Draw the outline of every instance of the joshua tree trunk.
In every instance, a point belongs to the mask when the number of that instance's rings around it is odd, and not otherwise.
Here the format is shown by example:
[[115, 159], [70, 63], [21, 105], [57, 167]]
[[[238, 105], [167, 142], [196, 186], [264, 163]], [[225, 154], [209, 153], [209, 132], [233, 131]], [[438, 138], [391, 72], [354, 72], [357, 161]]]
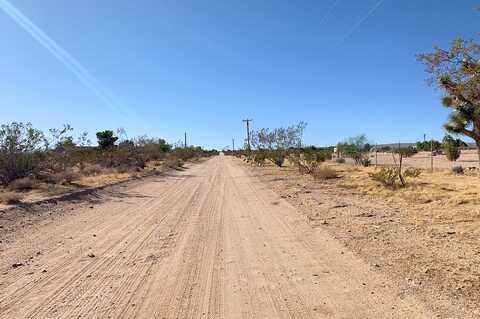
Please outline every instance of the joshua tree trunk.
[[477, 151], [479, 162], [479, 168], [480, 166], [480, 139], [478, 140], [476, 140]]

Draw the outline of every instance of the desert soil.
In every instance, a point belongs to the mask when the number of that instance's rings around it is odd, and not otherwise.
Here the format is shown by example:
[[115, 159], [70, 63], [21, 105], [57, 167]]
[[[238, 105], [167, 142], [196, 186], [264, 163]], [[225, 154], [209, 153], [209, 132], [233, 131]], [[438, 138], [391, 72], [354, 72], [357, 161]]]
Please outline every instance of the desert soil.
[[317, 227], [303, 212], [276, 192], [240, 161], [229, 157], [219, 156], [185, 170], [164, 176], [156, 176], [103, 190], [86, 198], [4, 211], [0, 212], [0, 318], [449, 318], [465, 317], [450, 301], [439, 299], [435, 305], [422, 295], [406, 289], [383, 266], [372, 264], [340, 241], [325, 227]]

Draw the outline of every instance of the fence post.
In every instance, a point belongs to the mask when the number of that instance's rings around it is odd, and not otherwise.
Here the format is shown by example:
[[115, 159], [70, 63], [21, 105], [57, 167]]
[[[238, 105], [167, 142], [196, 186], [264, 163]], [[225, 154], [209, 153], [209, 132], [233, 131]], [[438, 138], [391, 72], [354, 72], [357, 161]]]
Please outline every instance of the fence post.
[[431, 160], [431, 164], [430, 162], [431, 166], [431, 171], [433, 174], [433, 141], [432, 139], [430, 144], [431, 148], [431, 156], [430, 154]]

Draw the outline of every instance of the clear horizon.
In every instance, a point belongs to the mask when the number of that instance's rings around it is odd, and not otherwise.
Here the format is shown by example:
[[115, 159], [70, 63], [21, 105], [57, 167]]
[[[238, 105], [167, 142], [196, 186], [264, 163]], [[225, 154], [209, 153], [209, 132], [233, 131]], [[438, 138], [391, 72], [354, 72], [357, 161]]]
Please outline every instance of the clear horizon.
[[195, 2], [145, 1], [135, 2], [106, 0], [72, 3], [50, 0], [41, 1], [19, 0], [14, 3], [0, 0], [1, 48], [2, 52], [0, 85], [3, 94], [1, 122], [24, 121], [44, 130], [67, 123], [72, 125], [77, 133], [88, 131], [92, 140], [96, 131], [124, 127], [130, 137], [145, 134], [166, 139], [172, 143], [182, 139], [186, 130], [190, 144], [219, 149], [230, 146], [233, 137], [240, 146], [245, 134], [243, 118], [253, 118], [253, 128], [287, 126], [302, 121], [308, 122], [304, 143], [322, 146], [333, 145], [347, 137], [364, 133], [373, 142], [380, 144], [423, 140], [423, 133], [429, 138], [441, 139], [444, 134], [442, 127], [449, 113], [440, 103], [441, 92], [426, 84], [424, 68], [414, 55], [432, 51], [435, 45], [445, 48], [457, 37], [475, 38], [478, 31], [475, 27], [479, 14], [474, 1], [442, 2], [427, 0], [414, 3], [372, 0], [356, 1], [346, 0], [282, 2], [266, 1]]

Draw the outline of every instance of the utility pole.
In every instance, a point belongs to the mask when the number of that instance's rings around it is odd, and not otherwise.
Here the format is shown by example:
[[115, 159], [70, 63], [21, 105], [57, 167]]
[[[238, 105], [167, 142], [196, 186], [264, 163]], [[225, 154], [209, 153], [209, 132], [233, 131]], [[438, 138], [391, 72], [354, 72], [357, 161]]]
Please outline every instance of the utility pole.
[[254, 121], [251, 119], [245, 119], [242, 121], [246, 123], [247, 135], [247, 150], [250, 154], [251, 151], [250, 136], [250, 122]]
[[185, 131], [184, 138], [184, 148], [187, 148], [187, 134]]
[[234, 153], [235, 151], [235, 140], [236, 139], [232, 138], [232, 149]]

